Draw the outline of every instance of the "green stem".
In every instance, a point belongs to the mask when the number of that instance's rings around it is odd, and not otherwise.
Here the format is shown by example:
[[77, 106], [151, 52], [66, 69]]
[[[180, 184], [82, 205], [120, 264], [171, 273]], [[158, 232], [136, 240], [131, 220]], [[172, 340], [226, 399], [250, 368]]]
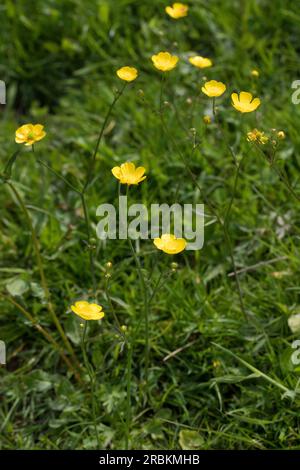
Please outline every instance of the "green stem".
[[95, 298], [95, 302], [97, 299], [97, 288], [95, 272], [95, 265], [94, 256], [93, 252], [94, 248], [91, 244], [90, 228], [90, 224], [88, 212], [84, 192], [81, 192], [80, 195], [83, 209], [85, 224], [86, 226], [87, 242], [89, 254], [89, 258], [91, 274], [92, 278], [93, 292]]
[[277, 175], [286, 187], [292, 196], [299, 202], [300, 198], [294, 190], [291, 185], [286, 174], [281, 172], [279, 168], [277, 166], [275, 160], [274, 162], [275, 156], [275, 152], [274, 155], [271, 159], [271, 161], [268, 160], [265, 154], [261, 148], [256, 144], [254, 144], [254, 147], [258, 150], [265, 160], [267, 160], [271, 169], [273, 169]]
[[117, 92], [114, 99], [109, 107], [101, 128], [99, 133], [95, 148], [91, 159], [89, 164], [86, 182], [85, 183], [82, 192], [85, 193], [89, 186], [91, 182], [92, 176], [94, 170], [96, 158], [101, 141], [106, 127], [111, 114], [115, 105], [119, 99], [122, 95], [126, 87], [127, 84], [126, 81], [120, 91]]
[[51, 167], [45, 162], [39, 158], [36, 158], [37, 162], [44, 167], [58, 178], [64, 182], [68, 187], [74, 191], [79, 194], [81, 194], [81, 191], [71, 184], [66, 178]]
[[206, 197], [204, 193], [192, 171], [183, 154], [179, 148], [176, 141], [173, 137], [171, 133], [169, 133], [168, 128], [164, 120], [163, 115], [161, 115], [161, 120], [162, 126], [168, 138], [173, 145], [184, 165], [193, 182], [200, 192], [201, 193], [205, 203], [209, 208], [213, 215], [215, 216], [223, 231], [226, 242], [228, 247], [233, 270], [235, 274], [235, 281], [239, 299], [241, 309], [245, 317], [248, 318], [248, 316], [244, 305], [242, 293], [235, 262], [233, 252], [230, 236], [226, 225], [219, 215], [217, 211], [214, 207]]
[[149, 312], [148, 291], [147, 286], [144, 278], [139, 260], [130, 238], [128, 238], [129, 245], [134, 258], [136, 264], [140, 282], [141, 290], [143, 295], [144, 301], [144, 308], [145, 330], [145, 371], [146, 383], [148, 387], [148, 381], [149, 359], [150, 346], [149, 343]]
[[93, 368], [88, 359], [86, 348], [86, 340], [85, 340], [87, 328], [87, 321], [85, 321], [83, 332], [81, 340], [81, 345], [84, 362], [86, 368], [89, 376], [91, 392], [92, 412], [93, 421], [98, 448], [99, 450], [101, 446], [97, 425], [97, 411], [95, 391], [95, 374]]
[[125, 336], [121, 329], [121, 326], [116, 313], [115, 309], [113, 305], [109, 291], [109, 280], [107, 277], [105, 285], [105, 290], [106, 296], [108, 300], [111, 311], [115, 321], [118, 332], [123, 338], [124, 340], [125, 338]]
[[[37, 162], [48, 170], [58, 178], [64, 182], [69, 188], [75, 192], [80, 195], [83, 210], [86, 229], [87, 237], [87, 243], [89, 254], [90, 269], [92, 278], [93, 290], [94, 296], [96, 301], [96, 287], [95, 266], [93, 252], [93, 248], [90, 242], [90, 226], [88, 213], [85, 198], [84, 192], [78, 189], [69, 182], [66, 178], [51, 167], [45, 162], [37, 157]], [[32, 150], [34, 154], [34, 146], [32, 146]]]
[[159, 101], [159, 110], [162, 115], [163, 109], [163, 96], [164, 86], [166, 82], [166, 77], [165, 73], [162, 73], [161, 80], [160, 94]]
[[230, 201], [224, 217], [224, 223], [227, 224], [228, 222], [229, 216], [233, 203], [236, 193], [238, 180], [240, 172], [241, 165], [241, 161], [237, 164], [236, 168], [235, 177]]
[[125, 450], [129, 450], [129, 442], [131, 423], [131, 378], [132, 372], [131, 374], [132, 368], [132, 349], [131, 344], [127, 342], [127, 371], [126, 376], [127, 390], [126, 411], [126, 425], [125, 446]]
[[37, 262], [39, 272], [42, 286], [44, 291], [47, 302], [47, 307], [55, 325], [61, 336], [67, 349], [71, 355], [75, 363], [79, 368], [80, 366], [78, 362], [74, 351], [65, 333], [55, 312], [50, 298], [50, 294], [44, 271], [44, 269], [38, 240], [36, 234], [35, 230], [32, 223], [31, 217], [23, 201], [21, 196], [14, 185], [11, 181], [6, 181], [6, 184], [10, 187], [16, 198], [26, 218], [30, 231]]

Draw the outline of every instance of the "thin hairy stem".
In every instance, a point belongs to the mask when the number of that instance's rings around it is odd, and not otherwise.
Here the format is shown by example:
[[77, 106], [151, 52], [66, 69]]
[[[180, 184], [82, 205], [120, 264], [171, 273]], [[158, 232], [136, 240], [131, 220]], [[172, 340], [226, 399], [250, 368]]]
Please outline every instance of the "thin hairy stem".
[[109, 107], [101, 128], [99, 133], [95, 148], [88, 167], [87, 178], [83, 188], [82, 192], [85, 193], [89, 186], [91, 182], [94, 170], [97, 155], [100, 144], [106, 127], [114, 107], [117, 102], [122, 95], [126, 87], [127, 83], [125, 82], [122, 88], [116, 94], [114, 98], [114, 99]]

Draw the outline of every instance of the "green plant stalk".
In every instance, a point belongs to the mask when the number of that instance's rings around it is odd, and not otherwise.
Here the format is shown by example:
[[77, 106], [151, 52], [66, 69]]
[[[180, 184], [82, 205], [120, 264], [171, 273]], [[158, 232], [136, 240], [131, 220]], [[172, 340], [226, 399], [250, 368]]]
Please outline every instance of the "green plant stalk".
[[[148, 307], [150, 312], [151, 304], [156, 295], [162, 288], [165, 284], [164, 280], [165, 281], [172, 275], [172, 271], [167, 270], [166, 272], [162, 270], [160, 273], [159, 277], [153, 290], [149, 298], [148, 299]], [[135, 336], [137, 336], [139, 331], [142, 320], [142, 316], [137, 324], [135, 331]]]
[[85, 194], [89, 187], [91, 183], [96, 161], [96, 159], [100, 144], [106, 127], [114, 107], [117, 102], [122, 95], [126, 87], [127, 83], [125, 82], [121, 90], [117, 92], [114, 99], [109, 107], [98, 136], [95, 148], [88, 167], [87, 177], [84, 185], [80, 193], [84, 215], [88, 241], [89, 258], [91, 275], [92, 276], [93, 290], [95, 300], [97, 300], [97, 286], [96, 282], [95, 269], [95, 262], [94, 258], [93, 249], [90, 242], [90, 222], [86, 202], [85, 198]]
[[130, 238], [128, 238], [129, 245], [135, 261], [137, 269], [144, 301], [144, 309], [145, 331], [145, 371], [146, 383], [148, 387], [149, 358], [150, 351], [149, 332], [149, 310], [148, 291], [146, 283], [142, 272], [141, 265]]
[[109, 278], [106, 278], [105, 286], [105, 290], [106, 296], [108, 300], [111, 311], [114, 318], [114, 319], [118, 333], [122, 335], [124, 339], [125, 339], [124, 335], [121, 329], [121, 326], [116, 313], [115, 309], [113, 305], [109, 291]]
[[38, 332], [42, 334], [47, 341], [54, 346], [67, 366], [73, 373], [79, 383], [83, 383], [80, 376], [67, 356], [65, 355], [63, 350], [53, 337], [50, 332], [48, 332], [46, 328], [43, 327], [39, 324], [37, 319], [31, 314], [22, 306], [11, 297], [0, 292], [0, 297], [6, 300], [18, 309], [32, 324], [36, 328]]
[[106, 127], [114, 107], [117, 102], [122, 95], [126, 87], [127, 84], [126, 81], [120, 91], [117, 92], [114, 99], [109, 107], [101, 128], [99, 133], [95, 148], [91, 159], [89, 164], [86, 182], [85, 183], [82, 192], [85, 193], [90, 185], [95, 165], [97, 153]]
[[239, 175], [240, 173], [241, 165], [242, 161], [241, 161], [237, 164], [236, 169], [235, 176], [231, 197], [229, 204], [225, 213], [224, 219], [224, 223], [227, 224], [229, 220], [229, 217], [230, 213], [234, 200], [236, 193]]
[[244, 305], [243, 296], [240, 284], [235, 261], [234, 256], [231, 239], [229, 232], [228, 225], [228, 221], [230, 212], [235, 196], [240, 168], [240, 164], [238, 164], [237, 159], [235, 154], [231, 148], [225, 136], [222, 128], [218, 121], [216, 108], [215, 103], [215, 98], [213, 98], [213, 114], [215, 118], [216, 123], [222, 135], [224, 142], [233, 158], [236, 168], [236, 172], [234, 184], [234, 187], [232, 191], [232, 196], [223, 221], [221, 219], [221, 224], [226, 242], [228, 247], [232, 265], [235, 276], [235, 281], [239, 299], [241, 309], [246, 319], [248, 319], [248, 315]]
[[279, 382], [273, 379], [249, 363], [238, 356], [237, 355], [226, 348], [216, 343], [212, 342], [213, 345], [225, 352], [237, 360], [241, 363], [246, 367], [259, 376], [263, 378], [272, 384], [279, 388], [286, 393], [293, 396], [294, 392], [293, 391], [289, 389]]
[[84, 192], [81, 192], [80, 194], [83, 210], [85, 223], [86, 227], [87, 237], [87, 241], [89, 254], [89, 258], [92, 281], [93, 289], [93, 293], [94, 295], [96, 301], [97, 299], [97, 288], [95, 272], [95, 264], [93, 251], [94, 249], [92, 245], [91, 247], [90, 225], [89, 217]]
[[87, 321], [85, 320], [83, 332], [81, 340], [81, 345], [84, 362], [86, 368], [89, 376], [91, 390], [92, 412], [93, 421], [95, 432], [98, 448], [99, 450], [101, 446], [97, 425], [97, 412], [95, 392], [95, 376], [92, 365], [89, 362], [86, 350], [86, 341], [85, 341], [87, 326]]
[[[40, 159], [37, 159], [38, 163], [45, 167], [57, 177], [61, 179], [65, 184], [78, 194], [80, 195], [84, 216], [85, 223], [86, 227], [87, 241], [89, 253], [89, 259], [91, 275], [92, 279], [93, 289], [95, 300], [97, 300], [96, 280], [95, 271], [95, 264], [93, 252], [93, 247], [91, 247], [90, 238], [91, 240], [90, 231], [90, 222], [86, 203], [85, 194], [87, 190], [90, 185], [95, 165], [97, 155], [102, 138], [104, 134], [105, 129], [114, 107], [117, 102], [122, 95], [126, 87], [127, 83], [125, 81], [121, 90], [117, 92], [114, 99], [109, 107], [98, 136], [95, 148], [89, 164], [87, 176], [86, 181], [82, 189], [80, 190], [73, 186], [69, 181]], [[34, 146], [32, 146], [32, 150], [34, 153]]]
[[42, 286], [46, 297], [48, 310], [58, 331], [60, 334], [67, 349], [72, 357], [75, 364], [80, 368], [80, 367], [73, 349], [65, 333], [55, 312], [50, 298], [50, 294], [44, 271], [43, 263], [40, 251], [39, 243], [37, 238], [36, 233], [31, 220], [31, 217], [23, 201], [21, 196], [17, 190], [12, 182], [7, 180], [6, 183], [11, 189], [15, 196], [27, 220], [30, 231], [37, 262], [39, 272]]
[[271, 169], [273, 169], [279, 178], [288, 190], [291, 195], [299, 202], [300, 202], [300, 198], [294, 190], [291, 185], [285, 173], [284, 175], [277, 166], [274, 160], [275, 156], [275, 151], [271, 161], [269, 161], [261, 148], [256, 144], [254, 144], [254, 146], [260, 153], [263, 157], [268, 163]]
[[131, 413], [131, 386], [132, 364], [132, 349], [131, 344], [127, 341], [127, 356], [126, 379], [127, 389], [126, 412], [126, 423], [125, 446], [125, 450], [129, 450], [129, 441], [131, 425], [132, 418]]
[[36, 158], [37, 162], [44, 167], [58, 178], [62, 180], [67, 186], [75, 192], [79, 194], [81, 194], [81, 191], [71, 184], [65, 177], [55, 170], [45, 162], [39, 158]]
[[178, 146], [177, 143], [173, 137], [169, 132], [162, 113], [160, 113], [162, 126], [164, 130], [166, 135], [171, 142], [176, 150], [193, 182], [203, 196], [205, 204], [208, 206], [214, 216], [215, 216], [223, 231], [225, 240], [228, 247], [231, 261], [235, 275], [235, 281], [237, 289], [241, 310], [246, 318], [248, 319], [248, 315], [244, 305], [242, 292], [238, 276], [235, 262], [233, 252], [230, 236], [226, 225], [219, 215], [217, 211], [206, 197], [203, 191], [193, 173], [190, 167]]
[[125, 432], [125, 449], [128, 450], [129, 446], [129, 440], [131, 424], [131, 375], [132, 353], [132, 349], [131, 345], [128, 341], [124, 332], [123, 332], [110, 296], [109, 289], [109, 277], [107, 277], [105, 284], [105, 290], [106, 296], [108, 300], [111, 311], [113, 315], [116, 326], [118, 332], [122, 337], [127, 347], [127, 353], [126, 376], [126, 386], [127, 390], [126, 409]]
[[[93, 249], [90, 242], [90, 225], [88, 213], [86, 203], [84, 191], [77, 188], [72, 184], [62, 175], [51, 167], [45, 162], [37, 157], [37, 162], [44, 167], [58, 178], [64, 182], [69, 188], [75, 192], [80, 196], [82, 205], [85, 223], [86, 228], [87, 242], [89, 253], [89, 258], [91, 274], [92, 277], [93, 291], [95, 299], [96, 301], [96, 286], [95, 269], [93, 253]], [[34, 154], [34, 146], [32, 146], [32, 150]]]

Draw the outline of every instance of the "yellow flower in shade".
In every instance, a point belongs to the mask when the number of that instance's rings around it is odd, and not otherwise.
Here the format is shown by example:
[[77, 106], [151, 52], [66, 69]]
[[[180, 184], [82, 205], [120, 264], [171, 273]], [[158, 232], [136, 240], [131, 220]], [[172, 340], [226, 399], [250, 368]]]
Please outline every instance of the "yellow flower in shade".
[[46, 132], [44, 130], [44, 126], [40, 124], [32, 125], [34, 124], [25, 124], [17, 129], [15, 135], [15, 142], [19, 144], [23, 143], [27, 146], [33, 145], [35, 142], [39, 141], [45, 137], [46, 136]]
[[231, 96], [232, 100], [232, 104], [235, 109], [240, 112], [243, 113], [253, 112], [254, 111], [260, 106], [261, 102], [259, 98], [254, 98], [253, 100], [253, 95], [249, 92], [245, 92], [243, 91], [238, 94], [233, 92]]
[[86, 301], [78, 301], [73, 305], [71, 306], [71, 310], [77, 315], [80, 317], [85, 320], [99, 320], [103, 318], [105, 314], [102, 310], [102, 306], [99, 305], [94, 303], [90, 303]]
[[138, 72], [136, 68], [127, 66], [121, 67], [123, 68], [118, 69], [116, 73], [118, 77], [122, 80], [129, 82], [133, 81], [137, 78], [138, 74]]
[[284, 131], [278, 131], [277, 136], [278, 138], [282, 140], [285, 139], [286, 136]]
[[251, 72], [251, 75], [254, 77], [259, 77], [259, 71], [255, 69], [254, 68]]
[[167, 6], [165, 9], [166, 13], [171, 17], [174, 19], [179, 19], [183, 17], [187, 16], [188, 12], [188, 6], [184, 4], [180, 3], [175, 3], [171, 6]]
[[204, 115], [203, 118], [203, 122], [207, 125], [211, 124], [211, 117], [208, 115]]
[[265, 136], [264, 132], [260, 131], [256, 128], [251, 131], [247, 133], [247, 140], [250, 142], [258, 142], [259, 144], [263, 144], [263, 145], [267, 143], [269, 139], [267, 136]]
[[173, 56], [168, 52], [161, 52], [156, 55], [152, 55], [152, 61], [155, 67], [159, 70], [164, 72], [172, 70], [177, 64], [177, 63], [179, 59], [177, 56]]
[[130, 162], [126, 162], [121, 165], [122, 166], [117, 166], [112, 169], [112, 174], [123, 184], [132, 185], [136, 185], [143, 181], [146, 177], [147, 176], [144, 176], [145, 171], [145, 167], [138, 167], [136, 168], [134, 163]]
[[181, 238], [176, 238], [175, 235], [169, 234], [164, 234], [159, 238], [155, 238], [154, 240], [154, 244], [158, 249], [163, 251], [168, 254], [176, 254], [182, 252], [186, 247], [187, 243], [185, 239]]
[[207, 58], [200, 56], [194, 56], [189, 58], [189, 62], [196, 67], [201, 68], [207, 68], [212, 66], [213, 65], [212, 61], [208, 58]]
[[209, 97], [218, 97], [222, 95], [225, 91], [226, 90], [226, 86], [224, 83], [216, 81], [217, 80], [210, 80], [212, 81], [205, 82], [204, 86], [201, 88], [202, 92], [208, 96]]

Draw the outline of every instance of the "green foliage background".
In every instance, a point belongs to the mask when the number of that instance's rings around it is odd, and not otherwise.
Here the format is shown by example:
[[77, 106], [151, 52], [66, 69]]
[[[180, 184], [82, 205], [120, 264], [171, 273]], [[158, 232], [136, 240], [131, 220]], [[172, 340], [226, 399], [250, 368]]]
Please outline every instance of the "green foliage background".
[[[278, 0], [230, 0], [190, 1], [190, 16], [174, 22], [164, 14], [165, 1], [103, 0], [5, 0], [1, 3], [0, 56], [0, 78], [7, 83], [7, 105], [1, 107], [0, 144], [1, 169], [15, 150], [14, 133], [18, 126], [27, 122], [43, 122], [48, 136], [36, 146], [37, 155], [71, 181], [83, 181], [102, 121], [119, 83], [114, 71], [122, 65], [135, 65], [140, 71], [139, 79], [130, 86], [115, 108], [99, 150], [95, 182], [88, 198], [89, 214], [96, 227], [95, 208], [102, 202], [117, 202], [117, 185], [109, 170], [128, 159], [147, 167], [147, 181], [132, 191], [132, 199], [141, 202], [203, 202], [171, 142], [162, 131], [159, 118], [140, 100], [140, 89], [152, 106], [159, 106], [160, 77], [148, 58], [163, 49], [180, 55], [181, 61], [168, 80], [163, 99], [171, 103], [164, 111], [170, 129], [206, 196], [224, 214], [231, 198], [235, 172], [231, 156], [214, 123], [206, 129], [201, 118], [209, 111], [210, 103], [204, 95], [196, 99], [204, 77], [225, 81], [227, 94], [217, 102], [220, 119], [228, 141], [238, 155], [245, 155], [231, 214], [230, 230], [237, 267], [241, 269], [262, 263], [239, 276], [250, 323], [245, 320], [240, 308], [229, 252], [217, 222], [206, 226], [204, 248], [199, 252], [187, 252], [175, 258], [179, 265], [152, 302], [150, 321], [151, 356], [149, 385], [150, 395], [146, 395], [144, 368], [144, 337], [142, 329], [135, 343], [132, 377], [132, 415], [130, 435], [130, 448], [165, 449], [183, 448], [210, 449], [299, 449], [299, 369], [290, 362], [291, 342], [300, 337], [291, 333], [287, 323], [288, 316], [299, 312], [299, 201], [293, 198], [259, 153], [250, 152], [245, 134], [255, 126], [269, 133], [271, 128], [282, 129], [288, 134], [277, 153], [295, 191], [299, 195], [299, 147], [300, 107], [291, 103], [291, 83], [299, 77], [299, 37], [300, 15], [297, 2]], [[8, 367], [0, 369], [1, 393], [0, 416], [0, 449], [92, 449], [97, 447], [91, 418], [89, 383], [80, 386], [70, 377], [56, 352], [8, 302], [0, 301], [0, 338], [8, 344]], [[31, 152], [23, 151], [14, 168], [12, 178], [29, 207], [41, 243], [47, 276], [55, 309], [81, 361], [79, 322], [67, 310], [75, 299], [91, 298], [91, 282], [82, 213], [79, 197], [60, 181], [40, 169]], [[123, 448], [126, 393], [126, 355], [115, 332], [105, 289], [105, 262], [112, 261], [111, 294], [120, 322], [127, 325], [129, 338], [143, 314], [143, 301], [134, 262], [126, 241], [96, 242], [98, 298], [107, 313], [103, 323], [89, 325], [89, 354], [98, 373], [99, 431], [103, 448]], [[38, 317], [40, 324], [56, 332], [47, 313], [26, 221], [7, 185], [0, 184], [0, 288]], [[151, 242], [141, 242], [139, 255], [146, 274], [153, 273], [148, 287], [152, 290], [162, 270], [170, 269], [171, 258], [155, 251]], [[241, 116], [230, 106], [230, 93], [235, 90], [249, 90], [261, 98], [262, 104], [257, 114]], [[203, 72], [193, 69], [186, 59], [192, 52], [213, 58], [214, 67]], [[191, 157], [191, 128], [195, 128], [200, 145]], [[169, 360], [163, 358], [180, 347], [184, 349]], [[250, 76], [253, 67], [261, 72], [257, 80]], [[294, 393], [284, 394], [281, 385]]]

